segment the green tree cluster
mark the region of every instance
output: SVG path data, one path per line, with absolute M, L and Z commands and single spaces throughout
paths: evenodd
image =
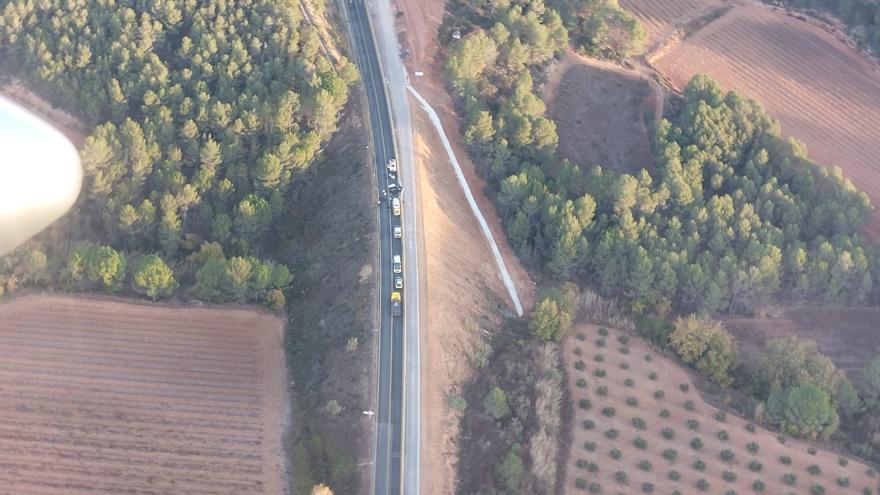
M 83 244 L 73 248 L 70 253 L 62 277 L 74 288 L 81 290 L 99 288 L 108 293 L 114 293 L 119 290 L 126 275 L 127 262 L 124 253 L 107 246 L 98 246 L 90 244 Z
M 668 337 L 670 346 L 685 363 L 693 365 L 701 372 L 720 385 L 725 386 L 730 385 L 733 379 L 732 374 L 739 363 L 739 352 L 735 339 L 725 330 L 720 322 L 702 316 L 690 315 L 686 317 L 679 317 L 674 324 L 675 330 L 670 333 Z
M 540 300 L 533 312 L 529 327 L 533 335 L 544 341 L 559 341 L 569 332 L 577 312 L 578 287 L 569 283 L 558 289 L 550 289 L 543 292 Z
M 203 300 L 220 303 L 231 302 L 243 303 L 272 301 L 280 295 L 281 299 L 280 305 L 283 306 L 283 295 L 280 291 L 286 288 L 292 280 L 292 275 L 286 266 L 269 261 L 263 261 L 253 257 L 232 257 L 228 259 L 223 256 L 206 259 L 195 273 L 195 284 L 192 290 L 196 296 Z M 277 308 L 279 303 L 274 301 L 272 305 Z
M 771 422 L 777 425 L 784 431 L 792 435 L 814 439 L 818 438 L 827 439 L 836 431 L 839 425 L 839 416 L 832 404 L 830 397 L 825 391 L 814 385 L 810 383 L 774 390 L 767 399 L 767 415 Z
M 640 53 L 643 49 L 647 34 L 643 25 L 629 12 L 621 7 L 616 0 L 550 0 L 549 3 L 561 13 L 564 22 L 569 31 L 573 44 L 578 50 L 595 57 L 618 60 Z

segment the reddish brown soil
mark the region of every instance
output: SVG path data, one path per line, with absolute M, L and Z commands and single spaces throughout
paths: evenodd
M 735 8 L 656 59 L 655 66 L 680 89 L 694 74 L 705 73 L 717 80 L 724 88 L 736 90 L 745 96 L 756 99 L 781 122 L 783 133 L 806 143 L 811 158 L 823 165 L 841 167 L 847 177 L 868 194 L 875 206 L 880 200 L 880 173 L 876 167 L 880 151 L 877 129 L 880 121 L 880 72 L 866 61 L 862 55 L 819 27 L 759 6 L 748 5 Z M 880 226 L 880 211 L 874 215 L 871 229 L 875 234 Z
M 599 165 L 624 173 L 633 173 L 643 168 L 650 169 L 652 160 L 649 132 L 659 107 L 658 96 L 648 79 L 633 71 L 581 57 L 569 51 L 549 69 L 548 80 L 543 90 L 544 99 L 548 104 L 549 115 L 557 125 L 560 155 L 583 167 Z
M 586 493 L 575 486 L 577 478 L 602 484 L 602 493 L 642 493 L 642 483 L 653 483 L 656 493 L 668 494 L 675 490 L 687 494 L 700 493 L 695 486 L 700 478 L 710 483 L 707 493 L 720 494 L 730 489 L 740 493 L 755 493 L 752 488 L 753 481 L 762 480 L 767 494 L 810 493 L 811 484 L 821 484 L 829 494 L 858 494 L 866 487 L 875 490 L 878 480 L 867 475 L 868 466 L 851 459 L 846 467 L 839 465 L 837 454 L 822 450 L 813 455 L 808 454 L 809 444 L 788 437 L 783 445 L 777 439 L 777 434 L 759 427 L 752 434 L 746 429 L 746 420 L 729 413 L 721 422 L 713 416 L 719 410 L 702 401 L 686 371 L 675 362 L 655 352 L 645 345 L 632 339 L 627 343 L 629 354 L 621 354 L 618 331 L 609 328 L 604 347 L 597 345 L 598 329 L 591 325 L 581 325 L 564 342 L 564 357 L 574 406 L 571 451 L 566 467 L 565 493 L 575 494 Z M 599 466 L 596 473 L 577 467 L 579 458 Z M 793 486 L 784 485 L 782 477 L 785 473 L 795 473 L 797 480 Z M 669 462 L 661 455 L 665 449 L 676 449 L 678 458 Z M 720 460 L 720 451 L 730 449 L 736 457 L 728 462 Z M 644 419 L 645 430 L 639 430 L 630 423 L 635 416 Z M 617 470 L 628 474 L 628 483 L 618 483 L 614 477 Z M 700 437 L 704 446 L 696 451 L 689 444 L 692 437 Z M 839 477 L 849 477 L 850 488 L 840 488 L 835 481 Z M 747 467 L 753 459 L 763 464 L 760 472 L 753 472 Z M 640 436 L 647 442 L 646 449 L 637 449 L 632 441 Z M 666 440 L 660 432 L 667 427 L 674 429 L 674 439 Z M 819 465 L 822 473 L 814 476 L 807 473 L 807 466 Z M 725 470 L 736 474 L 735 482 L 726 482 L 722 477 Z M 751 454 L 745 447 L 752 441 L 760 446 L 756 454 Z M 706 464 L 705 471 L 696 470 L 692 465 L 698 458 Z M 617 439 L 608 439 L 604 433 L 610 429 L 619 430 Z M 645 471 L 638 467 L 642 459 L 651 462 L 651 471 Z M 583 398 L 591 400 L 591 407 L 587 410 L 580 407 L 578 401 Z M 669 470 L 680 471 L 680 481 L 668 479 Z M 618 461 L 608 454 L 614 447 L 623 453 Z M 607 417 L 600 411 L 609 406 L 615 409 L 613 417 Z M 793 460 L 789 466 L 780 463 L 779 456 L 788 456 Z M 594 453 L 584 449 L 585 442 L 596 442 Z M 697 430 L 690 430 L 686 423 L 692 419 L 698 421 Z M 607 386 L 608 394 L 602 397 L 596 392 L 599 386 Z M 730 438 L 724 442 L 717 436 L 720 430 L 726 431 Z M 594 429 L 583 428 L 584 420 L 595 421 Z M 638 400 L 637 407 L 626 404 L 629 396 Z M 606 370 L 606 377 L 595 377 L 596 369 Z M 668 419 L 658 416 L 662 408 L 669 411 Z M 661 389 L 666 394 L 658 400 L 653 393 Z M 577 379 L 586 379 L 586 387 L 577 387 Z M 579 371 L 574 366 L 579 360 L 586 365 Z M 689 384 L 688 392 L 682 392 L 679 384 Z M 685 407 L 685 401 L 693 401 L 693 411 Z M 648 378 L 651 371 L 657 374 L 655 381 Z M 626 386 L 626 379 L 633 379 L 633 386 Z M 621 369 L 621 363 L 627 363 L 628 369 Z M 579 334 L 585 337 L 584 342 L 578 339 Z M 595 361 L 600 354 L 603 362 Z
M 281 341 L 283 324 L 277 317 L 250 310 L 179 308 L 57 296 L 28 296 L 0 305 L 0 465 L 0 485 L 6 493 L 68 494 L 75 493 L 102 494 L 277 494 L 282 493 L 284 470 L 281 443 L 285 375 Z
M 725 326 L 737 337 L 744 356 L 754 355 L 764 344 L 768 338 L 790 335 L 795 335 L 816 341 L 821 351 L 832 359 L 836 365 L 846 370 L 851 378 L 858 380 L 861 375 L 861 370 L 869 360 L 880 354 L 880 334 L 877 330 L 880 319 L 880 308 L 793 307 L 782 309 L 775 314 L 759 318 L 732 318 L 725 321 Z
M 724 4 L 724 0 L 621 0 L 620 5 L 631 13 L 643 23 L 648 35 L 646 42 L 648 47 L 669 36 L 679 27 L 691 20 L 701 16 Z

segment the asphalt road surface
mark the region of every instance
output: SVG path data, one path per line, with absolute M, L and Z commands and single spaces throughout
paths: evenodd
M 402 489 L 402 466 L 401 462 L 403 426 L 402 415 L 404 360 L 405 353 L 403 320 L 406 312 L 399 317 L 391 317 L 391 293 L 394 289 L 394 274 L 392 270 L 392 258 L 396 255 L 403 257 L 402 239 L 393 238 L 394 227 L 402 228 L 401 216 L 392 215 L 390 198 L 397 196 L 389 191 L 389 184 L 399 183 L 400 177 L 391 178 L 386 167 L 389 159 L 396 158 L 393 128 L 375 44 L 363 0 L 348 0 L 347 5 L 357 60 L 368 103 L 379 201 L 376 206 L 379 219 L 380 238 L 379 289 L 380 307 L 378 391 L 376 442 L 374 465 L 374 494 L 379 495 L 398 495 Z M 402 273 L 406 285 L 406 273 Z

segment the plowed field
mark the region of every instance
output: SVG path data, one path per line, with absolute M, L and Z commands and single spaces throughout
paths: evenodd
M 812 158 L 821 164 L 840 166 L 847 177 L 868 194 L 875 206 L 880 204 L 880 139 L 876 136 L 880 117 L 880 73 L 858 53 L 818 27 L 758 6 L 741 6 L 714 21 L 655 60 L 656 67 L 680 89 L 694 74 L 705 73 L 714 78 L 726 89 L 734 89 L 746 96 L 758 100 L 782 125 L 783 133 L 805 143 Z M 880 222 L 875 214 L 874 233 Z
M 284 372 L 281 340 L 282 322 L 276 317 L 247 310 L 182 309 L 63 297 L 27 297 L 0 305 L 0 492 L 23 494 L 277 494 L 282 492 L 282 458 L 280 447 L 283 411 Z
M 676 28 L 717 8 L 725 3 L 723 0 L 621 0 L 620 5 L 631 13 L 642 22 L 648 34 L 647 43 L 649 47 L 655 42 L 662 38 L 671 34 Z

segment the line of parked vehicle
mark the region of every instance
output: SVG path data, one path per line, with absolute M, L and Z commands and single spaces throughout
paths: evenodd
M 387 189 L 382 191 L 383 198 L 389 198 L 389 208 L 396 219 L 397 224 L 392 227 L 392 231 L 394 239 L 402 239 L 402 226 L 400 223 L 400 218 L 402 209 L 401 198 L 402 187 L 398 181 L 398 168 L 396 159 L 391 158 L 386 165 Z M 391 312 L 393 317 L 401 316 L 402 312 L 402 297 L 400 291 L 403 287 L 402 260 L 398 248 L 392 247 L 392 263 L 394 291 L 391 294 Z

